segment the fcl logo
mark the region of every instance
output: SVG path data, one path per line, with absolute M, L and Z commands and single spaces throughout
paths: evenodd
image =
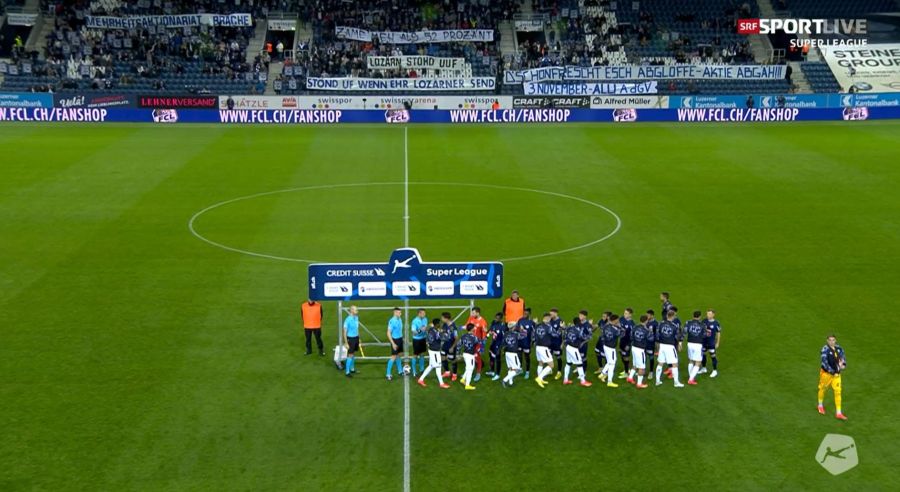
M 826 470 L 833 475 L 838 475 L 850 470 L 858 465 L 858 457 L 857 450 L 854 439 L 850 436 L 838 434 L 827 434 L 821 443 L 816 454 L 816 461 Z

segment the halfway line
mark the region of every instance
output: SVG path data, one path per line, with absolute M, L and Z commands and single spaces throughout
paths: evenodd
M 404 456 L 403 487 L 403 492 L 410 492 L 410 390 L 409 375 L 404 375 L 404 435 L 403 452 Z M 404 125 L 404 243 L 404 247 L 409 247 L 409 170 L 408 147 L 408 127 Z M 403 338 L 405 339 L 408 332 L 409 314 L 409 302 L 408 299 L 404 301 L 404 307 L 405 325 Z M 404 355 L 407 361 L 409 360 L 408 354 L 408 344 L 404 343 Z

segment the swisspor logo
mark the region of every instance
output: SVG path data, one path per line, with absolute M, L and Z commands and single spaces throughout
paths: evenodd
M 430 296 L 453 296 L 455 289 L 453 281 L 430 281 L 426 283 L 426 294 Z

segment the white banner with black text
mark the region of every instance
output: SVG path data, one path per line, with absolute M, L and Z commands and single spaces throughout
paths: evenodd
M 776 80 L 785 78 L 786 70 L 785 65 L 703 65 L 676 64 L 672 65 L 618 65 L 583 67 L 577 66 L 544 67 L 521 70 L 505 70 L 504 75 L 504 84 L 511 85 L 529 82 L 605 81 L 630 80 L 702 79 L 713 80 Z
M 335 26 L 335 32 L 336 38 L 367 42 L 371 42 L 376 36 L 381 43 L 388 44 L 446 43 L 453 42 L 494 42 L 494 31 L 486 29 L 468 29 L 436 30 L 409 32 L 381 31 L 370 31 L 359 28 L 344 26 Z
M 495 90 L 496 80 L 490 77 L 456 78 L 409 78 L 389 79 L 367 78 L 320 78 L 308 77 L 307 82 L 307 90 L 359 91 L 464 91 L 469 90 L 478 91 Z
M 367 65 L 369 69 L 436 69 L 461 70 L 465 65 L 465 58 L 449 57 L 417 56 L 367 56 Z
M 85 16 L 85 24 L 87 28 L 98 29 L 123 29 L 146 28 L 160 26 L 167 28 L 178 28 L 204 25 L 222 27 L 252 27 L 253 23 L 251 13 L 236 13 L 227 15 L 211 14 L 161 15 L 145 16 L 112 17 L 106 16 Z
M 573 82 L 563 83 L 523 83 L 524 94 L 531 96 L 586 96 L 609 95 L 630 95 L 657 94 L 657 81 L 647 81 L 649 82 L 631 83 L 612 82 L 604 83 L 577 83 Z

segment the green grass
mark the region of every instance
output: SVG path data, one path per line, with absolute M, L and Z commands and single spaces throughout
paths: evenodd
M 621 216 L 622 230 L 602 243 L 567 254 L 506 263 L 506 289 L 517 288 L 537 311 L 557 305 L 568 319 L 578 310 L 659 309 L 658 291 L 669 290 L 682 312 L 714 306 L 723 325 L 720 377 L 689 388 L 547 388 L 520 381 L 510 391 L 483 380 L 475 392 L 411 388 L 412 490 L 756 489 L 895 490 L 900 486 L 894 467 L 900 434 L 897 418 L 896 292 L 900 282 L 900 122 L 845 124 L 691 125 L 413 126 L 408 130 L 411 181 L 486 184 L 546 190 L 597 201 Z M 187 222 L 198 210 L 223 200 L 273 190 L 343 183 L 403 181 L 403 129 L 386 125 L 307 128 L 109 125 L 3 125 L 0 133 L 0 490 L 396 490 L 402 488 L 403 384 L 383 381 L 384 364 L 360 363 L 361 376 L 349 382 L 320 357 L 303 357 L 297 303 L 305 297 L 306 264 L 257 258 L 214 248 L 189 234 Z M 265 254 L 333 261 L 383 260 L 402 240 L 402 186 L 381 185 L 284 193 L 228 204 L 197 218 L 197 229 L 211 240 Z M 414 185 L 410 187 L 411 241 L 427 260 L 496 259 L 568 248 L 604 236 L 616 225 L 612 216 L 585 204 L 544 195 L 481 187 Z M 815 414 L 818 352 L 829 332 L 836 332 L 849 357 L 844 393 L 848 423 Z M 816 465 L 814 454 L 825 433 L 849 434 L 857 441 L 861 465 L 835 478 Z M 325 337 L 333 346 L 335 315 L 328 306 Z M 489 315 L 501 303 L 482 302 Z

